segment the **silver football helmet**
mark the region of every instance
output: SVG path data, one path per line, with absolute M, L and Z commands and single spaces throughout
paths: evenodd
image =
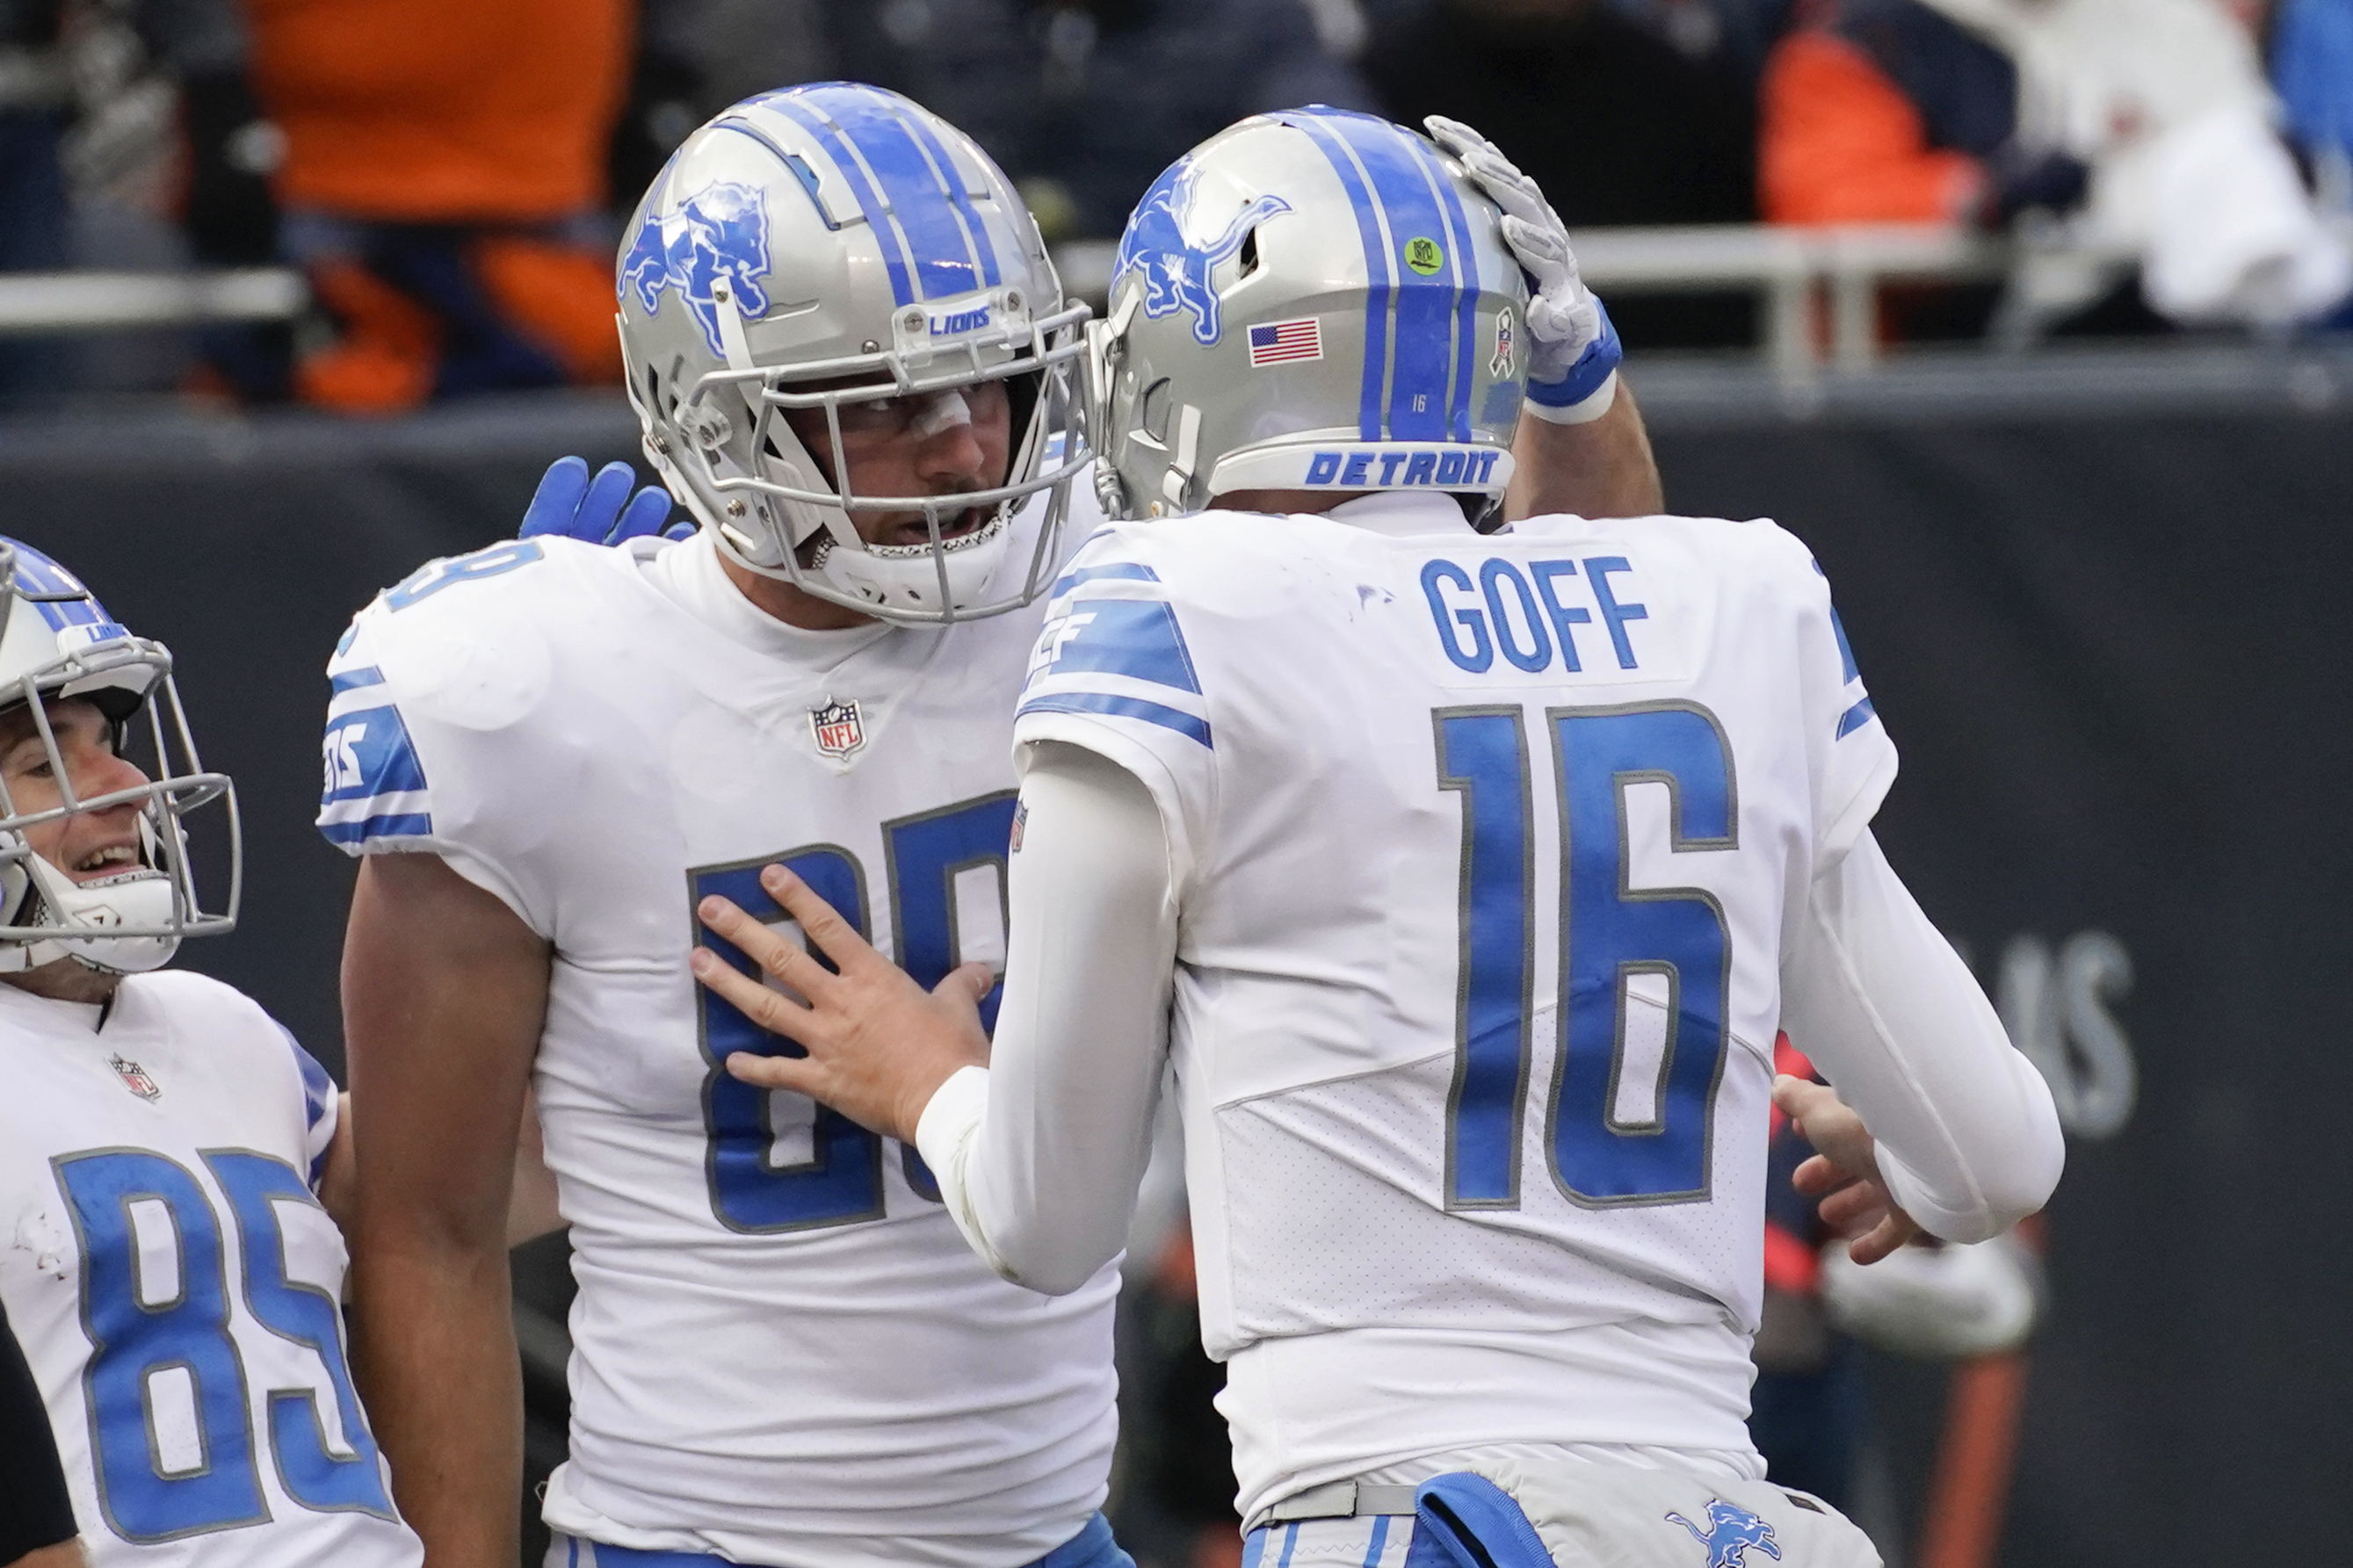
M 652 466 L 733 561 L 820 597 L 901 623 L 939 623 L 998 613 L 1030 600 L 1050 577 L 1071 481 L 1085 468 L 1082 303 L 1066 302 L 1035 223 L 1003 174 L 971 139 L 903 96 L 859 84 L 824 83 L 754 97 L 721 113 L 681 146 L 638 207 L 618 258 L 619 325 L 628 384 Z M 1005 383 L 1013 413 L 1008 475 L 995 487 L 956 494 L 892 497 L 850 490 L 843 420 L 872 419 L 885 400 L 919 436 L 970 419 L 965 394 L 988 382 Z M 1027 567 L 993 602 L 978 602 L 1006 553 L 1013 512 L 1043 491 L 1046 512 Z M 866 509 L 923 513 L 927 542 L 868 544 L 849 513 Z M 822 410 L 829 463 L 818 464 L 785 415 Z M 968 532 L 943 531 L 975 507 L 985 519 Z
M 224 773 L 203 772 L 172 678 L 172 656 L 161 643 L 132 635 L 74 577 L 39 550 L 0 538 L 0 714 L 20 707 L 30 714 L 61 800 L 36 810 L 17 802 L 0 777 L 0 973 L 16 973 L 69 957 L 100 972 L 138 973 L 164 964 L 184 937 L 232 931 L 241 890 L 241 844 L 233 784 Z M 66 699 L 86 699 L 112 725 L 116 752 L 141 765 L 149 782 L 88 798 L 79 798 L 48 716 L 48 705 Z M 27 831 L 71 816 L 136 806 L 140 842 L 113 872 L 80 882 L 35 851 Z M 206 910 L 197 893 L 184 818 L 215 801 L 225 806 L 230 889 L 221 911 Z
M 1450 156 L 1422 136 L 1372 115 L 1314 107 L 1250 118 L 1209 139 L 1166 172 L 1143 198 L 1122 237 L 1106 317 L 1091 330 L 1091 375 L 1100 411 L 1098 486 L 1110 516 L 1134 519 L 1197 510 L 1242 489 L 1436 489 L 1501 496 L 1514 471 L 1510 450 L 1527 370 L 1525 278 L 1500 235 L 1500 212 Z

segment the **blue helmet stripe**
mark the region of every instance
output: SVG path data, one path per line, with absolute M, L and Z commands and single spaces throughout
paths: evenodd
M 1367 174 L 1388 228 L 1396 272 L 1394 366 L 1389 384 L 1387 423 L 1391 439 L 1443 440 L 1449 432 L 1448 399 L 1456 289 L 1444 268 L 1427 278 L 1403 265 L 1408 248 L 1415 238 L 1438 242 L 1448 231 L 1433 195 L 1409 147 L 1409 134 L 1375 116 L 1331 111 L 1325 121 L 1348 142 Z
M 765 97 L 759 102 L 794 120 L 811 134 L 842 174 L 879 244 L 896 306 L 912 303 L 915 298 L 905 246 L 855 153 L 831 122 L 799 100 L 807 96 L 807 89 L 795 89 Z
M 1429 185 L 1440 195 L 1446 214 L 1450 235 L 1450 258 L 1456 272 L 1456 312 L 1455 363 L 1448 411 L 1452 440 L 1471 441 L 1470 405 L 1475 374 L 1474 346 L 1477 334 L 1477 304 L 1482 280 L 1469 222 L 1459 195 L 1439 163 L 1433 148 L 1416 137 L 1407 137 L 1417 154 Z
M 1382 413 L 1388 345 L 1388 320 L 1391 271 L 1376 210 L 1347 146 L 1324 123 L 1330 111 L 1292 110 L 1275 116 L 1279 122 L 1304 132 L 1326 156 L 1349 198 L 1356 219 L 1369 275 L 1365 323 L 1365 346 L 1360 400 L 1360 438 L 1377 441 L 1384 437 Z
M 67 594 L 80 595 L 74 600 L 37 602 L 35 605 L 52 631 L 60 631 L 70 626 L 110 623 L 111 618 L 87 588 L 44 552 L 20 542 L 6 541 L 16 546 L 16 583 L 25 592 L 42 595 Z
M 841 83 L 806 89 L 800 96 L 827 113 L 877 181 L 888 204 L 887 216 L 897 223 L 908 247 L 921 298 L 927 300 L 966 294 L 980 287 L 978 260 L 942 179 L 912 133 L 905 110 L 895 101 L 872 89 Z
M 842 226 L 835 221 L 819 195 L 816 174 L 803 158 L 781 146 L 763 130 L 751 122 L 737 118 L 720 121 L 715 128 L 741 134 L 755 142 L 781 162 L 797 179 L 811 200 L 813 210 L 829 230 L 837 230 Z M 668 165 L 662 174 L 667 176 Z
M 908 116 L 906 123 L 934 168 L 953 210 L 964 228 L 971 253 L 979 258 L 982 286 L 995 288 L 1002 279 L 993 243 L 954 160 L 928 121 L 918 116 Z

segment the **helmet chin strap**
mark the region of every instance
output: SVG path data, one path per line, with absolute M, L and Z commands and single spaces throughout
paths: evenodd
M 177 900 L 170 875 L 149 867 L 90 884 L 78 883 L 37 854 L 22 862 L 26 879 L 23 893 L 8 914 L 7 925 L 85 927 L 89 935 L 48 936 L 27 942 L 0 940 L 0 973 L 24 973 L 66 958 L 103 974 L 143 973 L 163 966 L 175 954 L 179 935 L 115 935 L 109 928 L 151 931 L 174 924 Z

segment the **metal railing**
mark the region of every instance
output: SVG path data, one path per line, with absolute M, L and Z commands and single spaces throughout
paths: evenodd
M 1868 370 L 1879 357 L 1875 300 L 1882 286 L 1897 283 L 1969 283 L 2008 279 L 2039 251 L 1969 229 L 1937 224 L 1805 227 L 1714 226 L 1587 229 L 1573 237 L 1584 279 L 1603 295 L 1749 291 L 1759 300 L 1760 353 L 1780 378 L 1803 382 L 1823 368 L 1819 339 L 1827 336 L 1829 364 L 1841 370 Z M 0 337 L 291 319 L 304 310 L 310 295 L 301 273 L 285 268 L 191 273 L 75 272 L 0 275 Z M 1101 306 L 1112 279 L 1116 246 L 1110 241 L 1080 241 L 1058 247 L 1054 256 L 1067 290 Z M 2114 258 L 2077 258 L 2100 266 Z
M 0 337 L 107 331 L 227 322 L 289 320 L 301 312 L 310 293 L 301 273 L 285 268 L 176 273 L 95 271 L 0 274 Z

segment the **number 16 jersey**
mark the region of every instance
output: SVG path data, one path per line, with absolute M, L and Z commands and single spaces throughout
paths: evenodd
M 1492 538 L 1471 533 L 1450 498 L 1388 496 L 1352 501 L 1333 519 L 1219 513 L 1105 530 L 1074 558 L 1040 632 L 1016 739 L 1080 744 L 1126 768 L 1153 792 L 1169 837 L 1180 916 L 1171 1046 L 1182 1108 L 1206 1344 L 1229 1365 L 1226 1394 L 1244 1517 L 1293 1491 L 1416 1456 L 1514 1442 L 1667 1448 L 1757 1468 L 1743 1425 L 1759 1298 L 1767 1121 L 1784 926 L 1863 829 L 1894 773 L 1895 754 L 1842 650 L 1825 584 L 1802 544 L 1767 522 L 1542 518 Z
M 692 911 L 712 892 L 779 920 L 755 881 L 760 867 L 782 859 L 927 985 L 964 959 L 1002 957 L 1002 869 L 1015 805 L 1008 726 L 1039 610 L 937 628 L 802 633 L 759 614 L 726 579 L 706 540 L 605 549 L 556 539 L 516 542 L 427 567 L 362 612 L 332 663 L 322 832 L 351 851 L 432 850 L 503 900 L 554 948 L 552 988 L 533 1083 L 574 1251 L 571 1458 L 548 1488 L 549 1524 L 592 1541 L 803 1568 L 912 1563 L 994 1568 L 1029 1563 L 1077 1533 L 1103 1499 L 1113 1426 L 1109 1270 L 1071 1299 L 1051 1300 L 997 1280 L 963 1245 L 917 1156 L 797 1096 L 751 1089 L 723 1071 L 728 1052 L 788 1049 L 692 983 L 685 959 L 704 934 Z

